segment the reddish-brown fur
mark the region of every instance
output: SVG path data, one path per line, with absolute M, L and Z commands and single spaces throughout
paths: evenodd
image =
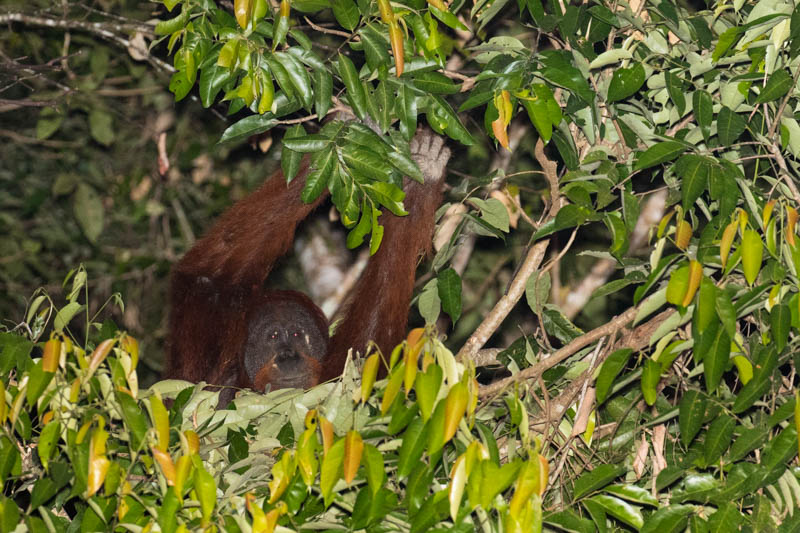
M 299 200 L 309 169 L 304 165 L 297 177 L 289 185 L 279 171 L 254 193 L 240 201 L 223 214 L 214 226 L 173 268 L 171 289 L 170 348 L 166 373 L 167 377 L 227 386 L 262 389 L 276 380 L 275 365 L 261 368 L 253 381 L 243 370 L 244 346 L 248 336 L 249 315 L 259 306 L 286 306 L 290 301 L 303 307 L 302 323 L 326 324 L 321 311 L 305 295 L 292 291 L 266 291 L 263 285 L 274 264 L 291 246 L 296 227 L 327 197 L 328 191 L 310 205 Z M 385 354 L 404 338 L 418 257 L 429 249 L 434 226 L 434 212 L 441 202 L 443 169 L 449 153 L 440 140 L 427 133 L 417 143 L 417 159 L 426 177 L 425 185 L 405 179 L 407 218 L 385 213 L 380 220 L 386 230 L 379 250 L 371 259 L 340 314 L 342 318 L 327 345 L 327 351 L 318 363 L 321 354 L 303 355 L 313 384 L 340 376 L 350 347 L 363 353 L 369 341 L 373 339 Z M 436 159 L 426 164 L 425 156 Z

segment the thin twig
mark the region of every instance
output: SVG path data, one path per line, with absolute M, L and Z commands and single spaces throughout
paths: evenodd
M 537 378 L 545 371 L 553 367 L 586 346 L 603 337 L 610 335 L 623 327 L 632 320 L 636 315 L 638 307 L 633 307 L 601 326 L 575 339 L 538 363 L 521 371 L 515 375 L 501 380 L 481 388 L 479 395 L 483 398 L 497 394 L 511 384 L 524 380 Z

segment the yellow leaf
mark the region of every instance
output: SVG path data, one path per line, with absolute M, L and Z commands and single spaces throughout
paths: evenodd
M 755 230 L 747 229 L 743 235 L 741 247 L 742 255 L 742 268 L 748 284 L 753 285 L 760 271 L 763 258 L 763 243 L 760 236 Z
M 56 338 L 52 338 L 45 343 L 42 359 L 42 369 L 46 372 L 54 373 L 58 368 L 61 352 L 62 344 L 60 340 Z
M 675 241 L 676 246 L 680 249 L 684 250 L 688 247 L 692 234 L 692 228 L 688 221 L 684 219 L 679 222 L 676 232 Z
M 399 77 L 403 74 L 404 68 L 404 39 L 403 33 L 396 20 L 389 23 L 389 34 L 392 51 L 394 58 L 396 70 L 396 76 Z
M 175 466 L 171 457 L 167 452 L 163 451 L 156 447 L 151 447 L 151 452 L 154 458 L 159 465 L 168 485 L 175 486 L 176 474 Z
M 741 355 L 733 356 L 733 361 L 738 370 L 740 381 L 741 379 L 742 384 L 746 384 L 752 379 L 753 373 L 753 368 L 751 363 L 746 357 Z
M 157 439 L 157 448 L 165 453 L 169 444 L 169 417 L 166 409 L 158 393 L 150 397 L 150 412 Z
M 361 402 L 365 404 L 372 392 L 377 375 L 378 368 L 380 360 L 378 352 L 375 352 L 366 359 L 362 372 L 361 393 Z
M 454 436 L 459 424 L 465 413 L 468 401 L 468 391 L 467 384 L 462 381 L 452 386 L 445 400 L 444 417 L 444 437 L 443 442 L 446 443 Z
M 464 490 L 468 477 L 465 454 L 461 454 L 456 460 L 451 470 L 451 480 L 449 484 L 448 493 L 449 506 L 450 510 L 450 515 L 453 521 L 456 522 Z
M 702 278 L 702 266 L 697 260 L 691 260 L 689 267 L 689 274 L 687 290 L 681 305 L 685 307 L 689 305 L 693 299 Z
M 794 419 L 797 432 L 798 435 L 800 435 L 800 390 L 796 390 L 795 393 Z M 798 439 L 798 453 L 800 453 L 800 439 Z
M 737 221 L 732 221 L 725 229 L 720 244 L 720 258 L 723 269 L 725 268 L 736 232 L 738 225 Z
M 798 211 L 791 207 L 787 207 L 787 214 L 786 237 L 786 241 L 790 246 L 794 247 L 796 242 L 795 237 L 795 228 L 797 223 L 798 217 Z
M 184 435 L 186 442 L 186 452 L 191 455 L 199 453 L 199 437 L 195 431 L 191 430 L 184 431 Z
M 285 491 L 294 475 L 296 467 L 296 463 L 291 452 L 285 451 L 279 460 L 272 466 L 272 478 L 268 484 L 270 491 L 270 496 L 268 502 L 271 504 L 277 501 Z
M 418 371 L 418 359 L 422 342 L 418 342 L 416 346 L 411 347 L 406 353 L 404 364 L 405 365 L 403 382 L 406 396 L 407 398 L 414 385 Z
M 242 29 L 246 28 L 252 13 L 252 8 L 253 4 L 252 0 L 234 0 L 234 11 L 237 22 Z
M 318 418 L 319 422 L 319 426 L 322 438 L 323 450 L 323 456 L 326 455 L 331 445 L 333 444 L 335 435 L 334 434 L 334 428 L 332 423 L 324 417 L 320 415 Z
M 246 506 L 251 515 L 253 521 L 252 528 L 252 533 L 267 533 L 267 519 L 263 510 L 255 501 L 255 496 L 249 492 L 246 495 Z
M 491 123 L 493 133 L 495 137 L 502 147 L 510 150 L 508 137 L 507 133 L 506 126 L 503 122 L 502 118 L 499 117 Z
M 316 435 L 316 427 L 305 430 L 298 441 L 296 449 L 296 458 L 298 467 L 305 484 L 309 487 L 313 486 L 314 479 L 315 479 L 318 467 L 318 463 L 316 455 L 316 451 L 318 447 L 318 441 Z
M 657 231 L 657 238 L 662 238 L 669 223 L 669 222 L 676 212 L 672 210 L 663 216 L 659 223 Z
M 395 21 L 395 17 L 389 0 L 378 0 L 378 5 L 381 18 L 384 23 L 389 24 Z
M 428 4 L 442 11 L 447 11 L 448 9 L 447 7 L 442 0 L 428 0 Z
M 179 499 L 183 500 L 183 490 L 185 482 L 191 472 L 192 464 L 190 455 L 181 455 L 175 464 L 175 491 Z
M 108 354 L 116 342 L 116 339 L 106 339 L 99 344 L 92 353 L 89 360 L 88 370 L 88 375 L 91 376 L 101 364 Z
M 403 382 L 403 378 L 405 374 L 405 364 L 403 363 L 393 369 L 390 375 L 389 380 L 385 389 L 381 404 L 381 414 L 385 416 L 395 399 Z
M 540 486 L 542 477 L 541 468 L 542 464 L 537 457 L 531 457 L 523 466 L 518 474 L 515 486 L 514 493 L 509 505 L 509 513 L 515 519 L 520 520 L 526 504 L 534 494 L 540 494 L 542 490 Z
M 0 378 L 0 425 L 4 424 L 8 411 L 8 407 L 6 401 L 6 397 L 5 386 L 2 380 Z
M 776 201 L 774 198 L 766 203 L 763 209 L 762 214 L 762 223 L 765 228 L 768 224 L 772 215 Z
M 104 481 L 110 466 L 110 461 L 104 457 L 97 457 L 89 461 L 89 468 L 87 484 L 87 492 L 89 497 L 93 496 L 100 488 Z
M 355 477 L 360 464 L 364 446 L 362 437 L 356 430 L 350 430 L 345 437 L 345 445 L 343 468 L 343 476 L 346 483 L 350 484 Z
M 138 341 L 133 337 L 127 334 L 126 334 L 121 337 L 120 342 L 121 348 L 130 355 L 131 359 L 131 371 L 137 367 L 139 355 L 139 350 Z

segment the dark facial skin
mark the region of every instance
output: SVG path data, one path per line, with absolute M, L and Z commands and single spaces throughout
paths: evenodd
M 287 388 L 307 388 L 317 383 L 320 370 L 320 363 L 327 350 L 327 330 L 322 328 L 318 320 L 303 306 L 291 301 L 275 305 L 267 303 L 253 312 L 248 321 L 248 332 L 244 352 L 243 370 L 253 389 L 263 391 L 268 382 L 272 389 Z

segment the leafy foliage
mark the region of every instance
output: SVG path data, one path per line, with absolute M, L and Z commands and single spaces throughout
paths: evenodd
M 450 353 L 430 337 L 418 359 L 409 340 L 387 381 L 327 386 L 301 400 L 292 392 L 238 398 L 236 411 L 197 415 L 198 426 L 186 410 L 214 396 L 198 390 L 177 398 L 165 450 L 154 420 L 143 416 L 125 441 L 126 420 L 86 411 L 84 445 L 102 471 L 119 448 L 145 443 L 142 490 L 187 524 L 203 522 L 203 506 L 166 483 L 170 466 L 200 472 L 192 451 L 177 439 L 204 423 L 209 450 L 223 449 L 202 465 L 231 500 L 218 500 L 209 518 L 225 529 L 254 521 L 329 519 L 345 526 L 379 530 L 375 516 L 401 528 L 480 523 L 485 530 L 511 528 L 513 517 L 538 523 L 538 508 L 521 506 L 517 494 L 540 494 L 544 527 L 569 531 L 626 529 L 792 531 L 798 526 L 798 384 L 800 313 L 800 253 L 797 232 L 800 162 L 798 69 L 800 10 L 785 0 L 755 0 L 705 6 L 672 2 L 575 4 L 478 0 L 474 3 L 284 0 L 275 8 L 263 0 L 235 0 L 232 12 L 211 1 L 164 1 L 168 13 L 152 30 L 172 58 L 171 91 L 178 101 L 197 96 L 204 107 L 226 106 L 231 120 L 221 138 L 223 151 L 254 135 L 286 128 L 280 162 L 290 180 L 307 153 L 313 169 L 303 196 L 309 202 L 328 188 L 353 247 L 369 238 L 371 252 L 380 244 L 380 212 L 404 213 L 401 176 L 420 178 L 406 145 L 419 124 L 426 123 L 461 149 L 448 180 L 452 204 L 441 210 L 444 234 L 417 304 L 423 321 L 440 324 L 441 310 L 455 323 L 447 341 L 464 363 L 489 339 L 504 349 L 497 359 L 512 377 L 476 386 L 469 374 L 452 373 Z M 27 357 L 46 329 L 47 319 L 35 310 L 26 314 L 31 337 L 5 337 L 3 361 L 29 361 L 16 369 L 29 378 L 23 395 L 21 381 L 6 380 L 5 409 L 18 413 L 6 447 L 40 429 L 48 453 L 73 453 L 76 442 L 50 436 L 30 401 L 55 389 L 41 359 Z M 102 243 L 115 212 L 100 200 L 100 182 L 58 186 L 74 198 L 76 227 L 89 243 Z M 118 147 L 122 135 L 102 110 L 84 104 L 81 126 L 99 146 Z M 52 322 L 58 332 L 91 306 L 72 294 Z M 59 113 L 41 111 L 35 134 L 54 141 L 65 131 Z M 268 467 L 255 451 L 278 446 L 254 443 L 265 428 L 287 451 Z M 82 80 L 105 80 L 101 46 L 93 46 L 91 67 L 75 62 Z M 114 403 L 121 392 L 97 379 L 81 389 Z M 3 466 L 14 478 L 4 504 L 28 489 L 13 460 Z M 267 418 L 244 418 L 229 432 L 216 421 L 246 412 Z M 126 354 L 112 334 L 92 341 L 93 351 L 114 337 L 113 360 Z M 330 420 L 339 439 L 325 448 L 322 417 Z M 335 118 L 322 126 L 321 118 L 348 108 L 359 122 Z M 18 254 L 38 244 L 26 241 L 3 246 Z M 535 480 L 545 460 L 551 468 L 548 485 Z M 105 516 L 98 501 L 80 508 Z M 106 382 L 131 388 L 115 378 L 112 365 Z M 55 495 L 46 505 L 62 505 L 69 500 Z M 364 364 L 371 374 L 378 365 L 377 356 Z M 525 293 L 528 307 L 513 305 Z M 317 409 L 306 423 L 303 409 Z
M 376 530 L 385 522 L 413 531 L 426 531 L 438 525 L 468 531 L 479 521 L 488 527 L 524 531 L 541 525 L 541 497 L 548 480 L 548 466 L 527 428 L 520 428 L 524 445 L 501 465 L 496 434 L 477 416 L 477 382 L 438 340 L 417 329 L 391 355 L 389 378 L 375 383 L 378 354 L 373 354 L 360 382 L 351 370 L 343 381 L 320 386 L 306 394 L 285 389 L 262 396 L 250 392 L 238 397 L 228 409 L 215 411 L 219 393 L 181 382 L 162 382 L 147 392 L 137 387 L 138 342 L 122 332 L 102 329 L 86 350 L 57 327 L 46 342 L 36 344 L 16 333 L 0 334 L 2 457 L 0 479 L 6 487 L 2 501 L 4 531 L 15 529 L 18 520 L 30 530 L 133 531 L 156 526 L 165 532 L 184 530 L 273 531 L 277 525 L 294 528 L 337 523 L 350 528 Z M 73 290 L 79 291 L 86 278 L 73 278 Z

